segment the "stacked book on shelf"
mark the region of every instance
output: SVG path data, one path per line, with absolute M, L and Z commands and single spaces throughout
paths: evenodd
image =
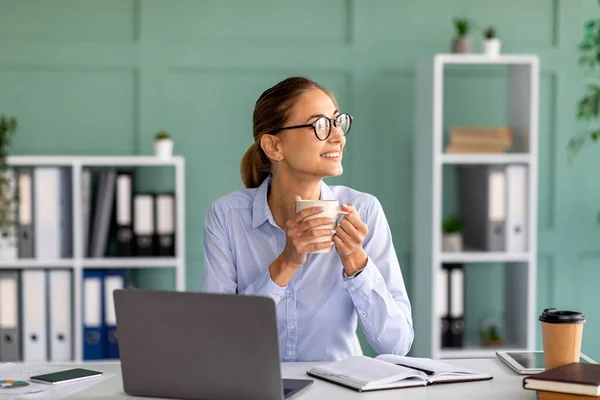
M 513 141 L 513 130 L 507 127 L 452 127 L 449 132 L 449 143 L 446 148 L 446 153 L 505 153 L 512 147 Z

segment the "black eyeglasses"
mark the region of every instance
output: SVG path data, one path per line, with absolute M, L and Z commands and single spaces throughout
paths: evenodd
M 311 124 L 307 124 L 285 127 L 279 128 L 270 132 L 272 135 L 282 130 L 285 130 L 301 128 L 312 127 L 317 138 L 322 141 L 327 140 L 331 133 L 332 125 L 341 129 L 344 135 L 347 135 L 351 128 L 353 117 L 347 113 L 343 113 L 331 119 L 323 116 L 319 118 Z

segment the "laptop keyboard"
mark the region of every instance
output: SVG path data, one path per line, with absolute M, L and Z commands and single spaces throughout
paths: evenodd
M 293 390 L 293 389 L 288 388 L 284 388 L 283 392 L 284 396 L 285 397 L 290 394 Z

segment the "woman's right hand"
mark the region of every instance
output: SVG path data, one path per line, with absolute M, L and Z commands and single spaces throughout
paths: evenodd
M 334 227 L 335 221 L 327 217 L 323 217 L 308 219 L 306 218 L 320 213 L 324 210 L 319 207 L 310 207 L 302 210 L 296 214 L 294 218 L 288 220 L 285 226 L 286 240 L 286 244 L 284 249 L 274 264 L 276 271 L 271 270 L 271 275 L 277 276 L 276 282 L 282 286 L 286 285 L 298 268 L 306 262 L 308 253 L 319 250 L 328 248 L 332 246 L 331 240 L 327 240 L 322 242 L 310 243 L 313 239 L 325 236 L 330 237 L 336 233 L 331 227 Z M 312 229 L 321 226 L 327 226 L 327 228 Z

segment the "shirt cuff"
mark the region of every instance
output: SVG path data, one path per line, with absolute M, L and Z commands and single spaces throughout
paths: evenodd
M 383 280 L 380 272 L 373 262 L 370 257 L 368 257 L 366 266 L 359 275 L 353 278 L 346 278 L 344 275 L 342 270 L 343 283 L 347 290 L 348 290 L 352 293 L 358 291 L 364 292 L 368 292 L 373 289 L 379 280 Z
M 265 273 L 261 278 L 261 281 L 257 287 L 260 288 L 257 292 L 262 295 L 269 296 L 273 298 L 277 301 L 284 297 L 286 293 L 287 286 L 282 287 L 278 285 L 271 279 L 269 270 L 267 269 Z

